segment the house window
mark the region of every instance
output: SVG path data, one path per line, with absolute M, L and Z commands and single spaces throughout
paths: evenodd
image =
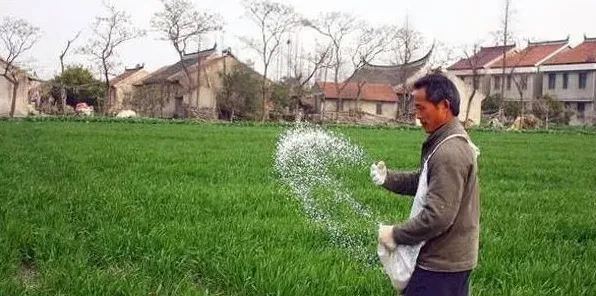
M 569 74 L 565 73 L 563 75 L 563 89 L 567 89 L 568 87 L 568 75 Z
M 577 103 L 578 118 L 582 120 L 584 119 L 585 113 L 585 104 L 584 102 L 581 102 Z
M 511 90 L 511 85 L 512 79 L 511 75 L 508 75 L 507 78 L 507 90 Z
M 554 73 L 552 73 L 548 75 L 548 88 L 551 89 L 555 89 L 556 83 L 556 74 Z
M 587 73 L 583 72 L 585 73 L 579 73 L 579 88 L 581 89 L 585 89 L 587 85 Z
M 500 79 L 500 77 L 499 76 L 495 76 L 494 79 L 494 88 L 496 89 L 500 89 L 501 84 Z
M 472 79 L 473 83 L 472 82 L 474 89 L 478 89 L 479 87 L 479 79 L 481 78 L 477 77 L 474 77 L 473 75 Z
M 383 103 L 377 103 L 376 106 L 376 114 L 378 115 L 382 115 Z

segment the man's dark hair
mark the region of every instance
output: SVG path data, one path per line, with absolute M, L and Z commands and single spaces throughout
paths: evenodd
M 426 91 L 427 99 L 436 105 L 445 99 L 450 103 L 450 110 L 454 116 L 458 116 L 460 109 L 460 95 L 454 83 L 442 74 L 435 73 L 424 76 L 414 83 L 414 89 L 425 89 Z

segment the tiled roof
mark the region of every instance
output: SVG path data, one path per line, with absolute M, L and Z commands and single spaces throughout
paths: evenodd
M 360 99 L 364 101 L 391 102 L 397 102 L 398 98 L 390 84 L 363 83 L 360 92 Z M 351 82 L 344 85 L 344 83 L 339 83 L 339 88 L 343 87 L 341 94 L 342 99 L 357 99 L 359 83 Z M 335 83 L 331 82 L 317 82 L 315 87 L 323 93 L 326 98 L 339 98 Z
M 515 45 L 509 45 L 505 46 L 481 47 L 479 51 L 473 56 L 469 58 L 463 58 L 451 66 L 446 69 L 451 71 L 456 70 L 465 70 L 474 68 L 480 68 L 484 67 L 489 66 L 488 63 L 502 56 L 504 48 L 507 52 L 515 48 Z
M 568 39 L 564 39 L 566 40 L 541 42 L 533 43 L 529 43 L 525 49 L 507 56 L 505 60 L 505 67 L 530 67 L 535 66 L 550 55 L 567 47 L 568 47 Z M 504 60 L 500 59 L 491 66 L 491 68 L 502 68 Z
M 125 71 L 121 74 L 117 76 L 110 80 L 110 85 L 113 86 L 129 77 L 134 74 L 143 69 L 143 67 L 135 67 L 137 68 L 129 69 L 125 69 Z
M 557 54 L 553 57 L 548 60 L 543 64 L 547 65 L 577 64 L 588 63 L 596 63 L 596 38 L 589 38 L 585 37 L 584 42 L 577 46 Z
M 143 80 L 143 84 L 152 84 L 161 83 L 167 81 L 169 77 L 178 73 L 184 70 L 184 66 L 189 68 L 198 63 L 199 58 L 203 61 L 216 52 L 215 47 L 196 53 L 184 56 L 183 60 L 179 61 L 172 65 L 163 67 L 153 73 Z
M 368 63 L 356 71 L 356 73 L 348 80 L 351 82 L 363 82 L 379 84 L 388 84 L 392 86 L 396 86 L 402 83 L 406 79 L 414 75 L 424 67 L 432 54 L 433 49 L 432 47 L 425 56 L 415 61 L 399 65 L 374 65 Z
M 20 68 L 16 65 L 15 66 L 14 60 L 11 66 L 10 65 L 10 70 L 13 71 L 26 75 L 29 79 L 39 81 L 43 81 L 38 77 L 36 76 L 35 72 L 32 74 Z M 0 58 L 0 64 L 2 65 L 1 72 L 2 73 L 3 73 L 8 63 L 6 60 L 1 57 Z

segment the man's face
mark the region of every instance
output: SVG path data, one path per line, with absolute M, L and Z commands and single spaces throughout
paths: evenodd
M 418 89 L 413 91 L 414 100 L 416 112 L 416 117 L 420 122 L 424 129 L 429 134 L 433 132 L 445 123 L 449 118 L 450 111 L 449 108 L 449 104 L 447 100 L 443 100 L 443 101 L 436 105 L 427 99 L 426 88 Z

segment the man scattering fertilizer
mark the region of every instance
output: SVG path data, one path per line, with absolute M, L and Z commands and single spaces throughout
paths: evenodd
M 388 170 L 383 162 L 372 164 L 370 175 L 374 183 L 398 194 L 415 196 L 409 219 L 400 225 L 379 225 L 379 245 L 378 252 L 385 271 L 389 276 L 394 287 L 407 296 L 417 295 L 450 296 L 469 295 L 469 278 L 472 271 L 477 266 L 479 239 L 479 191 L 477 177 L 477 161 L 478 149 L 474 145 L 457 117 L 459 113 L 460 97 L 454 84 L 442 74 L 430 74 L 415 82 L 413 94 L 415 99 L 416 117 L 429 135 L 422 147 L 421 170 L 416 172 L 405 172 Z

